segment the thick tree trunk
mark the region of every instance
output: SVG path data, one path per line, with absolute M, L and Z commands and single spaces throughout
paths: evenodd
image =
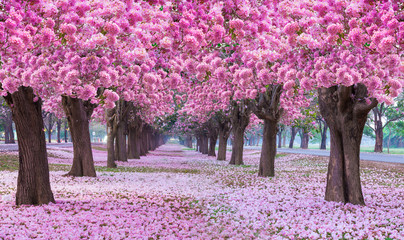
M 265 119 L 264 121 L 264 125 L 263 138 L 261 154 L 259 167 L 259 171 L 258 175 L 266 177 L 270 176 L 274 176 L 275 172 L 274 167 L 276 152 L 276 146 L 277 126 L 278 122 L 277 121 Z
M 125 122 L 121 120 L 118 125 L 117 127 L 117 131 L 115 141 L 115 154 L 116 160 L 121 161 L 127 161 L 128 157 L 127 158 L 126 143 L 126 124 Z
M 116 168 L 117 166 L 115 162 L 115 145 L 114 143 L 116 139 L 117 132 L 118 126 L 117 121 L 118 121 L 116 113 L 116 106 L 115 108 L 106 110 L 107 126 L 107 167 L 110 168 Z
M 128 142 L 131 144 L 128 144 L 129 148 L 128 149 L 129 155 L 128 153 L 128 158 L 131 159 L 140 159 L 140 152 L 139 154 L 140 149 L 139 136 L 139 131 L 134 127 L 130 127 L 129 129 Z
M 244 133 L 245 127 L 244 129 L 237 125 L 233 124 L 233 137 L 232 152 L 230 162 L 230 164 L 235 165 L 242 165 L 244 164 L 243 159 L 243 153 L 244 137 Z
M 201 137 L 201 153 L 204 154 L 208 154 L 209 150 L 208 142 L 208 138 L 205 132 Z
M 85 176 L 96 177 L 96 175 L 93 158 L 89 129 L 89 122 L 93 111 L 95 107 L 88 101 L 84 101 L 80 99 L 63 96 L 62 98 L 62 102 L 65 113 L 66 114 L 72 138 L 74 155 L 72 167 L 70 171 L 67 175 L 76 176 Z
M 230 164 L 235 165 L 243 165 L 243 154 L 244 136 L 245 130 L 248 124 L 250 119 L 251 111 L 246 105 L 245 107 L 244 102 L 239 104 L 233 103 L 233 107 L 231 115 L 232 130 L 233 136 L 232 152 L 230 162 Z
M 324 124 L 321 134 L 321 140 L 320 149 L 326 150 L 324 149 L 326 149 L 327 137 L 327 133 L 328 127 L 327 123 L 324 123 Z
M 218 137 L 219 136 L 216 136 L 212 135 L 214 136 L 210 136 L 209 141 L 209 147 L 208 156 L 216 156 L 215 149 Z
M 230 128 L 228 124 L 226 126 L 222 127 L 221 128 L 219 124 L 219 144 L 218 151 L 217 160 L 226 160 L 227 143 L 229 136 L 230 132 Z
M 112 127 L 110 126 L 108 127 L 107 140 L 107 167 L 110 168 L 116 168 L 117 166 L 115 162 L 115 153 L 114 144 L 114 140 L 116 136 L 116 127 Z
M 16 128 L 18 138 L 19 160 L 19 167 L 17 184 L 16 201 L 16 205 L 29 204 L 31 205 L 46 204 L 50 202 L 55 202 L 50 186 L 48 162 L 47 156 L 45 135 L 43 130 L 44 126 L 42 115 L 41 100 L 34 102 L 33 100 L 35 96 L 33 92 L 32 88 L 20 87 L 17 92 L 7 95 L 5 98 L 11 109 Z
M 380 121 L 375 121 L 375 132 L 376 140 L 375 145 L 374 152 L 383 152 L 383 127 L 381 119 Z
M 293 148 L 293 146 L 296 134 L 297 134 L 296 128 L 295 127 L 291 127 L 291 138 L 289 144 L 289 148 Z
M 192 139 L 192 135 L 186 135 L 185 142 L 185 146 L 189 148 L 193 148 Z
M 301 144 L 301 148 L 304 149 L 308 149 L 309 139 L 309 134 L 302 129 Z
M 327 185 L 326 189 L 325 200 L 364 205 L 364 199 L 362 193 L 359 168 L 360 158 L 360 145 L 364 127 L 366 122 L 368 112 L 378 103 L 374 98 L 371 104 L 367 104 L 364 99 L 367 97 L 367 90 L 365 86 L 360 83 L 355 86 L 345 87 L 342 86 L 338 87 L 322 88 L 318 90 L 319 96 L 319 103 L 321 114 L 325 119 L 330 129 L 331 144 L 330 155 L 327 178 Z

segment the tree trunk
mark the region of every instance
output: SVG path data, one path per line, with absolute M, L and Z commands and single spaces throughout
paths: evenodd
M 297 134 L 296 128 L 295 127 L 291 127 L 291 138 L 289 144 L 289 148 L 293 148 L 293 146 L 296 134 Z
M 307 132 L 306 133 L 304 129 L 302 129 L 301 145 L 301 148 L 304 149 L 308 149 L 309 138 L 309 134 Z
M 43 130 L 44 126 L 42 115 L 41 100 L 34 102 L 33 100 L 35 96 L 32 89 L 28 87 L 19 87 L 18 91 L 12 94 L 8 94 L 5 98 L 11 109 L 16 128 L 18 138 L 19 160 L 19 167 L 17 184 L 16 201 L 16 205 L 29 204 L 31 205 L 46 204 L 50 202 L 55 202 L 50 186 L 48 162 L 47 156 L 45 135 Z
M 56 123 L 57 123 L 57 142 L 60 143 L 61 143 L 61 130 L 62 120 L 60 119 L 58 119 Z
M 118 125 L 117 127 L 117 131 L 115 141 L 115 156 L 116 160 L 121 161 L 127 161 L 128 157 L 127 158 L 126 143 L 126 134 L 125 136 L 126 130 L 126 124 L 124 121 L 120 120 Z
M 117 166 L 115 162 L 115 155 L 114 142 L 116 135 L 116 127 L 112 127 L 110 126 L 108 127 L 107 140 L 107 167 L 110 168 L 116 168 Z
M 52 113 L 49 113 L 48 118 L 48 127 L 47 125 L 48 131 L 48 142 L 51 143 L 52 135 L 52 131 L 54 123 L 54 118 Z
M 324 150 L 326 149 L 327 137 L 327 133 L 328 127 L 327 123 L 324 123 L 323 128 L 321 134 L 321 142 L 320 149 L 324 149 Z
M 192 135 L 186 135 L 185 142 L 185 146 L 189 148 L 193 148 L 192 139 Z
M 226 160 L 227 142 L 229 137 L 230 131 L 230 129 L 229 124 L 223 125 L 221 126 L 219 123 L 219 144 L 218 151 L 217 160 Z
M 278 122 L 277 121 L 265 119 L 264 121 L 264 125 L 263 138 L 261 154 L 260 158 L 259 171 L 258 175 L 266 177 L 270 176 L 274 176 L 275 172 L 274 167 L 276 152 L 276 146 L 277 126 Z
M 64 140 L 66 144 L 68 141 L 68 123 L 67 118 L 64 125 Z
M 128 157 L 130 159 L 140 159 L 140 155 L 139 151 L 140 151 L 139 136 L 139 132 L 136 127 L 131 127 L 129 128 L 128 141 L 131 144 L 128 144 L 129 148 L 128 149 L 129 154 Z
M 107 167 L 110 168 L 116 168 L 117 166 L 115 162 L 115 147 L 114 142 L 116 138 L 118 126 L 117 120 L 118 121 L 116 113 L 116 106 L 115 108 L 106 110 L 107 126 Z
M 382 122 L 383 121 L 379 120 L 375 122 L 375 132 L 376 140 L 375 145 L 374 152 L 383 152 L 383 127 Z
M 282 146 L 285 147 L 286 147 L 286 132 L 283 136 L 283 141 Z
M 205 132 L 201 137 L 201 153 L 204 154 L 208 154 L 209 150 L 208 143 L 208 138 Z
M 215 149 L 218 137 L 217 135 L 215 136 L 216 135 L 211 135 L 209 139 L 209 147 L 208 156 L 214 156 L 214 157 L 216 156 Z
M 278 136 L 278 148 L 281 148 L 282 146 L 282 134 L 283 130 L 281 129 L 280 129 L 277 134 Z M 265 126 L 264 127 L 265 129 Z
M 52 131 L 52 129 L 49 129 L 48 134 L 48 143 L 51 143 Z
M 330 129 L 331 144 L 330 153 L 330 159 L 328 168 L 325 200 L 364 205 L 364 199 L 362 193 L 359 168 L 360 158 L 360 145 L 364 127 L 366 122 L 368 112 L 378 103 L 374 98 L 369 106 L 364 99 L 367 97 L 367 90 L 365 86 L 360 83 L 355 86 L 345 87 L 341 86 L 339 87 L 335 86 L 328 88 L 322 88 L 318 90 L 319 96 L 319 103 L 321 114 L 325 119 Z
M 232 153 L 230 161 L 230 164 L 235 165 L 243 165 L 243 154 L 244 136 L 245 130 L 250 121 L 251 110 L 246 107 L 243 102 L 238 104 L 233 103 L 233 107 L 231 115 L 231 119 L 233 135 Z
M 243 153 L 244 137 L 244 133 L 245 127 L 244 129 L 237 125 L 233 124 L 233 137 L 232 152 L 230 162 L 230 164 L 235 165 L 243 165 Z
M 201 139 L 199 135 L 196 136 L 197 141 L 196 146 L 196 150 L 197 152 L 201 152 L 201 146 L 200 148 L 201 144 Z
M 4 127 L 5 131 L 5 143 L 8 144 L 13 144 L 15 143 L 13 127 L 13 123 L 12 114 L 11 110 L 7 110 L 6 112 L 5 125 Z
M 76 176 L 85 176 L 96 177 L 96 175 L 93 158 L 89 129 L 89 122 L 93 111 L 95 106 L 88 101 L 83 101 L 83 100 L 66 96 L 62 96 L 62 102 L 65 113 L 66 114 L 72 138 L 74 155 L 72 167 L 70 171 L 67 175 Z

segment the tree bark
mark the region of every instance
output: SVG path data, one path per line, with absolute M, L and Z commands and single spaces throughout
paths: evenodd
M 17 184 L 16 201 L 17 205 L 27 204 L 31 205 L 46 204 L 51 202 L 55 202 L 50 186 L 48 162 L 47 156 L 45 135 L 43 130 L 44 126 L 42 115 L 42 104 L 41 100 L 34 102 L 34 93 L 31 87 L 19 87 L 18 91 L 12 94 L 8 94 L 5 98 L 12 111 L 12 115 L 15 123 L 18 137 L 19 161 L 19 167 Z
M 13 123 L 12 114 L 11 110 L 7 110 L 6 112 L 5 125 L 5 143 L 8 144 L 13 144 L 15 143 L 13 127 Z
M 135 127 L 129 127 L 128 131 L 129 129 L 128 142 L 131 144 L 128 144 L 129 148 L 128 149 L 128 158 L 131 159 L 140 159 L 140 155 L 139 150 L 140 152 L 139 134 L 140 134 L 138 129 Z
M 376 121 L 375 122 L 375 134 L 376 140 L 375 145 L 374 152 L 383 152 L 383 136 L 384 138 L 383 131 L 383 125 L 381 119 Z
M 62 120 L 60 119 L 58 119 L 56 123 L 57 123 L 57 142 L 60 143 L 61 143 L 61 130 Z
M 203 133 L 201 137 L 201 153 L 204 154 L 208 154 L 209 150 L 208 143 L 208 137 L 206 133 Z
M 303 149 L 308 149 L 309 138 L 309 134 L 303 129 L 302 128 L 301 141 L 301 146 L 299 146 Z
M 259 171 L 258 175 L 266 177 L 270 176 L 274 176 L 275 172 L 274 168 L 275 164 L 276 148 L 276 143 L 277 127 L 278 121 L 274 120 L 264 119 L 264 125 L 263 138 L 261 154 L 260 159 Z
M 227 146 L 228 139 L 231 132 L 231 121 L 229 117 L 227 116 L 219 116 L 218 122 L 219 138 L 219 144 L 218 151 L 217 160 L 226 160 L 226 156 Z
M 209 147 L 208 156 L 214 156 L 214 157 L 216 156 L 215 149 L 218 137 L 217 135 L 215 136 L 216 135 L 211 135 L 209 139 Z
M 93 158 L 89 129 L 89 122 L 93 111 L 95 106 L 88 101 L 84 101 L 80 99 L 74 98 L 67 96 L 62 96 L 62 102 L 65 113 L 66 114 L 72 138 L 74 155 L 72 168 L 67 175 L 76 176 L 83 176 L 96 177 L 96 175 Z
M 328 126 L 326 122 L 325 121 L 323 125 L 321 129 L 321 125 L 322 121 L 320 121 L 321 138 L 321 140 L 320 149 L 321 149 L 325 150 L 326 148 L 327 138 L 327 134 Z
M 116 168 L 117 166 L 115 162 L 115 146 L 114 142 L 116 138 L 117 130 L 118 126 L 117 121 L 118 121 L 116 113 L 116 106 L 115 108 L 106 110 L 107 126 L 107 167 L 110 168 Z
M 115 156 L 116 160 L 121 161 L 128 161 L 127 153 L 126 148 L 126 125 L 125 121 L 120 120 L 117 127 L 117 131 L 115 141 Z
M 243 165 L 243 153 L 244 137 L 245 129 L 249 123 L 251 112 L 249 108 L 244 105 L 244 102 L 238 104 L 233 102 L 233 107 L 231 115 L 231 121 L 232 125 L 233 137 L 232 152 L 230 162 L 231 165 Z
M 48 116 L 48 122 L 47 126 L 48 134 L 48 142 L 51 143 L 52 135 L 52 131 L 54 124 L 54 118 L 53 113 L 49 113 Z
M 66 118 L 64 126 L 64 140 L 66 144 L 68 141 L 68 122 Z
M 239 126 L 237 124 L 233 124 L 233 138 L 234 136 L 232 147 L 232 152 L 230 162 L 231 165 L 242 165 L 244 164 L 243 159 L 243 154 L 244 136 L 244 132 L 245 128 L 243 129 Z
M 189 148 L 193 148 L 192 139 L 192 135 L 186 135 L 185 140 L 185 146 Z
M 259 176 L 267 177 L 274 176 L 275 172 L 274 166 L 276 153 L 276 149 L 278 125 L 281 116 L 284 110 L 280 106 L 280 98 L 282 91 L 282 86 L 278 85 L 271 85 L 265 93 L 261 93 L 257 98 L 255 102 L 252 106 L 252 110 L 256 116 L 264 121 L 263 139 L 260 159 L 259 172 Z
M 224 130 L 219 130 L 219 144 L 218 151 L 217 160 L 226 160 L 227 143 L 229 135 L 230 134 L 226 134 Z
M 279 129 L 277 134 L 278 136 L 278 148 L 281 148 L 282 146 L 282 136 L 283 128 L 277 128 Z
M 289 144 L 289 148 L 293 148 L 293 146 L 296 134 L 297 134 L 296 128 L 295 127 L 291 127 L 291 138 Z
M 367 96 L 367 90 L 365 86 L 360 83 L 355 86 L 346 87 L 342 86 L 335 86 L 328 88 L 322 88 L 318 90 L 320 110 L 330 129 L 331 144 L 330 155 L 327 177 L 327 185 L 326 189 L 325 200 L 364 205 L 364 200 L 361 187 L 359 167 L 360 159 L 360 145 L 364 128 L 367 118 L 367 114 L 373 107 L 377 105 L 377 101 L 373 98 L 371 104 L 367 104 L 365 100 Z
M 283 138 L 282 143 L 283 141 L 282 146 L 285 147 L 286 147 L 286 132 L 283 136 Z

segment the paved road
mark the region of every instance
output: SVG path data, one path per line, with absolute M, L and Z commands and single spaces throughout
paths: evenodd
M 396 154 L 374 153 L 368 153 L 362 152 L 360 155 L 361 160 L 378 161 L 384 162 L 399 163 L 404 164 L 404 155 Z M 282 148 L 278 148 L 277 152 L 294 153 L 311 155 L 324 156 L 329 156 L 331 151 L 327 150 L 305 149 L 296 149 Z M 259 146 L 246 146 L 247 149 L 255 149 L 259 150 L 262 148 Z
M 0 152 L 18 151 L 18 144 L 0 144 Z M 47 143 L 47 147 L 56 147 L 61 148 L 72 147 L 72 143 Z

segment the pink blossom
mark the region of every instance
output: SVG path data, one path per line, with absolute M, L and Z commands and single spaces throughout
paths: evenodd
M 119 34 L 121 30 L 120 30 L 119 26 L 115 23 L 114 23 L 109 22 L 105 24 L 105 30 L 109 33 L 107 34 L 112 34 L 110 35 L 115 36 Z
M 14 36 L 13 36 L 9 38 L 9 42 L 12 49 L 18 53 L 20 53 L 24 50 L 25 46 L 25 45 L 22 39 L 18 37 Z
M 381 53 L 385 53 L 391 50 L 392 49 L 395 42 L 395 41 L 394 37 L 390 36 L 386 36 L 388 37 L 383 38 L 378 46 L 378 48 Z
M 171 48 L 173 41 L 172 39 L 168 37 L 164 37 L 164 38 L 160 40 L 160 43 L 161 47 L 168 49 Z
M 288 35 L 291 35 L 296 33 L 299 29 L 299 26 L 297 22 L 291 22 L 293 23 L 289 23 L 284 27 L 283 31 Z
M 355 46 L 359 47 L 363 44 L 364 36 L 363 30 L 360 28 L 355 28 L 351 30 L 348 36 L 348 37 L 352 42 Z
M 241 30 L 243 28 L 244 24 L 244 22 L 240 19 L 233 19 L 235 20 L 230 20 L 229 23 L 230 28 L 236 29 L 237 30 Z
M 283 87 L 284 89 L 284 90 L 288 91 L 292 89 L 293 89 L 293 88 L 295 85 L 295 81 L 291 80 L 290 80 L 286 82 Z
M 327 28 L 327 32 L 331 35 L 337 35 L 337 34 L 342 32 L 343 30 L 343 26 L 340 24 L 330 24 Z
M 72 35 L 76 33 L 77 29 L 76 28 L 73 24 L 62 24 L 61 27 L 60 26 L 62 32 L 68 35 Z

